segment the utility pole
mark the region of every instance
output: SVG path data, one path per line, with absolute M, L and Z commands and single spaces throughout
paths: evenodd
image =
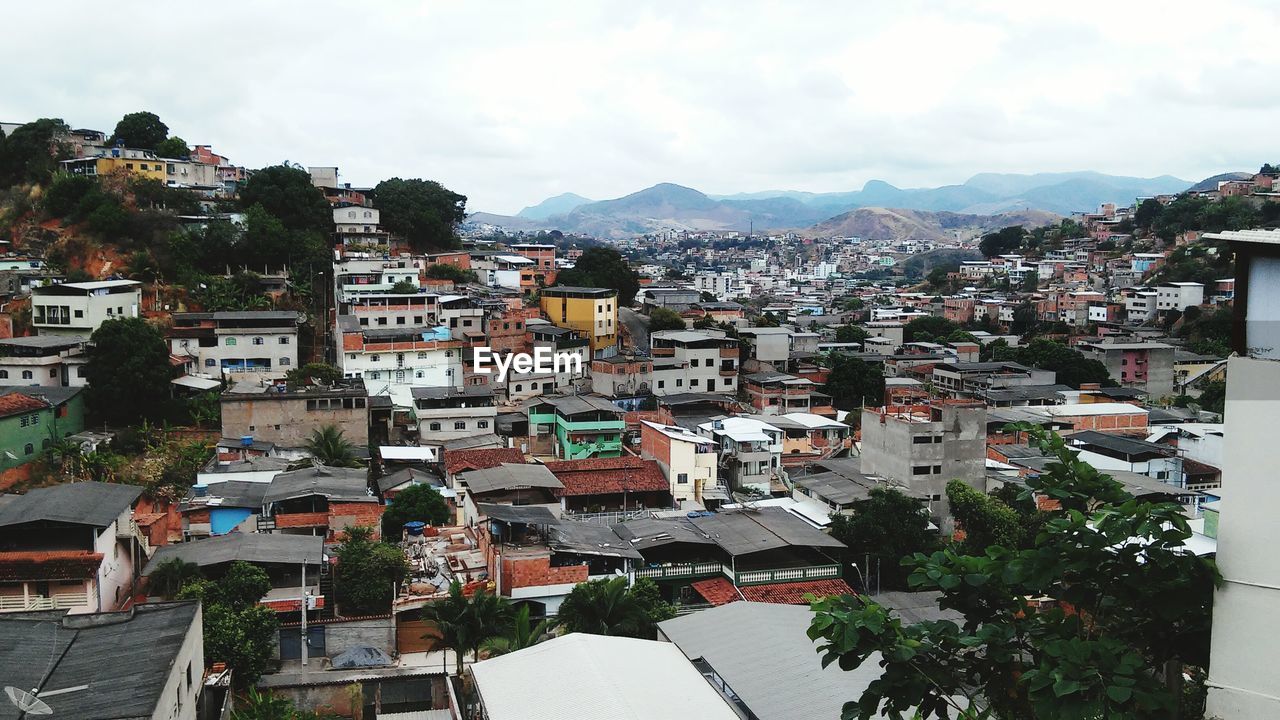
M 308 612 L 308 597 L 306 579 L 306 564 L 304 560 L 301 566 L 301 591 L 300 595 L 301 625 L 300 637 L 301 657 L 301 666 L 307 667 L 309 656 L 307 620 Z

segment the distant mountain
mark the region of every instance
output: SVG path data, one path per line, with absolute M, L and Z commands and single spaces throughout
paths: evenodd
M 565 214 L 582 205 L 594 202 L 589 199 L 573 193 L 565 193 L 544 200 L 536 205 L 525 207 L 516 216 L 533 220 L 544 220 L 555 215 Z
M 1217 190 L 1219 182 L 1235 180 L 1247 180 L 1252 178 L 1255 173 L 1249 172 L 1229 172 L 1212 176 L 1201 181 L 1187 189 L 1192 192 L 1204 192 Z
M 968 236 L 1013 225 L 1036 227 L 1056 222 L 1060 217 L 1044 211 L 1034 210 L 987 215 L 964 214 L 945 211 L 937 212 L 904 209 L 860 208 L 820 222 L 809 229 L 807 233 L 815 237 L 855 236 L 873 240 L 902 240 L 937 241 L 952 238 L 957 234 Z

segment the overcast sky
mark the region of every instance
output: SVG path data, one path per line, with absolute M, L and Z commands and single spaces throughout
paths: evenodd
M 1097 171 L 1142 176 L 1170 174 L 1191 180 L 1280 160 L 1274 137 L 1280 102 L 1275 34 L 1280 25 L 1280 2 L 898 2 L 800 1 L 540 2 L 246 2 L 78 4 L 48 0 L 5 7 L 0 59 L 6 74 L 0 120 L 14 123 L 48 115 L 109 132 L 123 113 L 151 109 L 189 143 L 209 144 L 238 164 L 255 167 L 284 161 L 339 166 L 345 181 L 363 186 L 391 176 L 433 178 L 470 197 L 469 209 L 508 213 L 567 190 L 602 200 L 668 180 L 716 194 L 781 188 L 840 192 L 879 178 L 903 187 L 958 183 L 977 172 Z

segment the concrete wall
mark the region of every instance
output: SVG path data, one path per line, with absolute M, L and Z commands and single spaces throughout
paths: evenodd
M 1280 507 L 1280 483 L 1275 482 L 1275 469 L 1280 463 L 1280 452 L 1274 436 L 1276 418 L 1280 418 L 1280 362 L 1238 357 L 1229 359 L 1226 407 L 1225 463 L 1222 484 L 1231 488 L 1221 501 L 1217 561 L 1225 583 L 1215 592 L 1207 716 L 1240 720 L 1262 720 L 1280 717 L 1280 675 L 1275 669 L 1280 662 L 1280 646 L 1269 640 L 1280 635 L 1280 555 L 1273 551 L 1280 543 L 1280 523 L 1276 523 L 1276 508 Z
M 153 715 L 153 720 L 196 720 L 198 708 L 197 700 L 203 685 L 204 658 L 202 628 L 202 609 L 198 609 L 166 678 Z M 140 638 L 139 642 L 145 642 L 145 638 Z
M 986 446 L 986 407 L 944 406 L 941 421 L 911 422 L 889 415 L 882 416 L 876 409 L 865 409 L 862 418 L 862 472 L 882 476 L 938 500 L 945 498 L 946 483 L 958 478 L 978 489 L 984 489 Z M 935 503 L 934 508 L 945 517 L 949 512 L 945 502 Z M 916 437 L 941 438 L 940 442 L 916 442 Z M 914 469 L 928 466 L 929 472 L 917 474 Z
M 224 395 L 221 404 L 223 437 L 253 436 L 255 439 L 274 443 L 285 448 L 305 447 L 313 430 L 332 424 L 344 432 L 346 440 L 357 447 L 368 444 L 368 419 L 367 398 L 357 397 L 362 407 L 308 410 L 307 397 L 303 395 L 271 395 L 265 392 L 260 394 L 236 394 Z M 352 399 L 335 397 L 331 400 L 347 400 Z M 326 399 L 317 395 L 316 399 Z

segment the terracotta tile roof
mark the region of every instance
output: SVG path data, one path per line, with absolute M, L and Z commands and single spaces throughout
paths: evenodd
M 103 558 L 103 554 L 70 550 L 68 551 L 28 551 L 0 552 L 0 581 L 88 579 L 94 577 Z
M 691 587 L 708 602 L 716 606 L 733 602 L 744 598 L 749 601 L 779 604 L 807 604 L 804 595 L 811 594 L 820 598 L 835 595 L 851 595 L 855 593 L 848 584 L 839 579 L 832 579 L 787 583 L 781 583 L 745 586 L 736 589 L 728 579 L 721 577 L 691 583 Z
M 518 448 L 479 448 L 475 449 L 445 450 L 445 468 L 447 473 L 451 475 L 464 470 L 478 470 L 494 468 L 506 463 L 511 464 L 525 463 L 525 458 Z
M 32 411 L 44 410 L 50 406 L 46 401 L 17 392 L 11 392 L 0 397 L 0 418 Z
M 632 457 L 617 457 L 550 462 L 545 465 L 564 485 L 563 489 L 554 491 L 557 496 L 573 496 L 622 493 L 624 489 L 628 492 L 669 491 L 669 484 L 656 461 Z

